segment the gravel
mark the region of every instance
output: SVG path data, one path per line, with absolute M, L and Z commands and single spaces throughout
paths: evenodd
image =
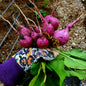
M 75 20 L 77 18 L 83 13 L 85 14 L 86 13 L 85 10 L 84 4 L 80 1 L 82 0 L 58 0 L 60 1 L 55 2 L 57 1 L 53 1 L 54 3 L 50 5 L 49 3 L 49 5 L 53 10 L 55 6 L 57 6 L 56 13 L 56 15 L 55 15 L 59 20 L 60 26 L 59 24 L 59 29 L 62 29 L 66 27 L 67 25 L 68 24 Z M 74 25 L 71 29 L 70 27 L 69 35 L 70 33 L 70 38 L 67 44 L 63 46 L 60 46 L 59 48 L 65 51 L 66 50 L 68 50 L 74 48 L 79 48 L 85 50 L 86 50 L 86 25 L 84 23 L 85 16 L 84 16 L 75 24 Z

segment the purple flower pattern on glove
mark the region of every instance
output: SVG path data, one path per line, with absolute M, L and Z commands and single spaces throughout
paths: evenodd
M 36 62 L 39 60 L 37 59 L 43 58 L 45 60 L 49 61 L 54 59 L 55 58 L 53 53 L 52 50 L 51 50 L 47 48 L 47 49 L 33 48 L 22 48 L 19 52 L 12 56 L 12 57 L 16 59 L 17 63 L 25 70 L 23 71 L 26 71 L 30 68 L 31 64 L 31 63 Z

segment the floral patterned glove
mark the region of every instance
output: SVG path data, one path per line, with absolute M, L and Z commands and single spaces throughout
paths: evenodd
M 17 53 L 13 56 L 12 57 L 16 59 L 17 63 L 25 70 L 23 71 L 26 71 L 30 68 L 31 64 L 31 63 L 36 62 L 39 60 L 37 59 L 43 58 L 44 60 L 48 60 L 49 61 L 54 59 L 58 54 L 58 52 L 56 52 L 48 48 L 47 49 L 33 48 L 24 48 L 22 49 Z

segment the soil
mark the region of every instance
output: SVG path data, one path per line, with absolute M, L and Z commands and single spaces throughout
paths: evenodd
M 55 14 L 55 18 L 56 16 L 59 20 L 59 28 L 57 29 L 62 29 L 66 27 L 68 23 L 69 24 L 70 23 L 80 16 L 83 12 L 86 13 L 85 10 L 86 12 L 86 5 L 84 2 L 83 4 L 81 0 L 49 0 L 48 5 L 47 3 L 47 8 L 44 8 L 44 0 L 33 0 L 39 9 L 41 9 L 48 12 L 47 13 L 47 14 L 51 14 L 51 13 L 56 6 L 57 6 L 56 12 Z M 85 51 L 86 51 L 86 18 L 84 15 L 80 20 L 80 21 L 75 24 L 71 29 L 70 27 L 70 33 L 69 31 L 70 38 L 67 44 L 64 45 L 62 46 L 57 47 L 63 50 L 63 51 L 68 50 L 74 48 L 79 48 Z M 7 37 L 5 41 L 0 48 L 0 62 L 4 62 L 6 58 L 10 52 L 15 41 L 15 39 L 19 36 L 12 30 L 11 30 Z M 15 1 L 19 6 L 27 17 L 33 20 L 37 23 L 36 20 L 35 14 L 27 7 L 26 3 L 28 3 L 28 0 L 15 0 Z M 15 18 L 18 14 L 18 11 L 14 5 L 13 5 L 4 13 L 3 17 L 7 19 L 8 19 L 12 24 L 14 20 L 13 19 L 12 15 L 15 14 Z M 8 31 L 10 27 L 9 24 L 8 24 L 1 19 L 0 20 L 0 44 L 1 42 Z M 5 2 L 2 1 L 4 0 L 0 1 L 0 13 L 3 13 L 6 8 L 11 2 L 8 1 L 10 0 L 5 0 Z M 18 41 L 13 50 L 9 58 L 14 54 L 20 50 L 21 48 L 20 44 L 19 46 L 19 41 Z M 18 19 L 20 23 L 26 25 L 28 27 L 22 15 L 20 15 L 20 17 Z M 16 26 L 18 25 L 14 25 L 19 32 L 20 30 L 21 29 Z M 39 20 L 40 25 L 42 24 L 41 20 Z M 31 8 L 35 10 L 33 7 Z M 32 22 L 31 25 L 33 25 Z M 7 6 L 4 5 L 6 4 Z M 7 28 L 8 26 L 8 30 Z

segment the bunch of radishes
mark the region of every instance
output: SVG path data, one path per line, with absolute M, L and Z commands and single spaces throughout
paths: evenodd
M 54 10 L 52 14 L 51 15 L 47 15 L 44 19 L 36 5 L 30 0 L 29 0 L 31 4 L 32 3 L 33 4 L 35 8 L 38 12 L 41 19 L 43 23 L 41 28 L 39 27 L 34 23 L 36 27 L 35 28 L 31 27 L 29 22 L 27 20 L 25 16 L 24 14 L 24 16 L 29 26 L 29 28 L 24 27 L 23 25 L 19 25 L 19 26 L 21 29 L 20 33 L 13 28 L 18 34 L 20 37 L 20 44 L 21 46 L 26 48 L 27 46 L 27 48 L 30 47 L 37 47 L 41 48 L 54 47 L 50 45 L 51 41 L 47 38 L 49 37 L 44 36 L 43 33 L 47 33 L 52 39 L 52 37 L 58 40 L 59 40 L 59 45 L 63 45 L 67 43 L 69 39 L 69 28 L 73 26 L 78 20 L 79 22 L 79 18 L 80 19 L 82 15 L 74 21 L 72 23 L 68 24 L 66 28 L 61 30 L 57 30 L 59 26 L 59 20 L 55 17 L 54 16 L 56 9 L 56 7 Z M 20 9 L 19 7 L 19 9 L 22 14 L 22 11 Z M 17 4 L 16 6 L 18 7 Z

